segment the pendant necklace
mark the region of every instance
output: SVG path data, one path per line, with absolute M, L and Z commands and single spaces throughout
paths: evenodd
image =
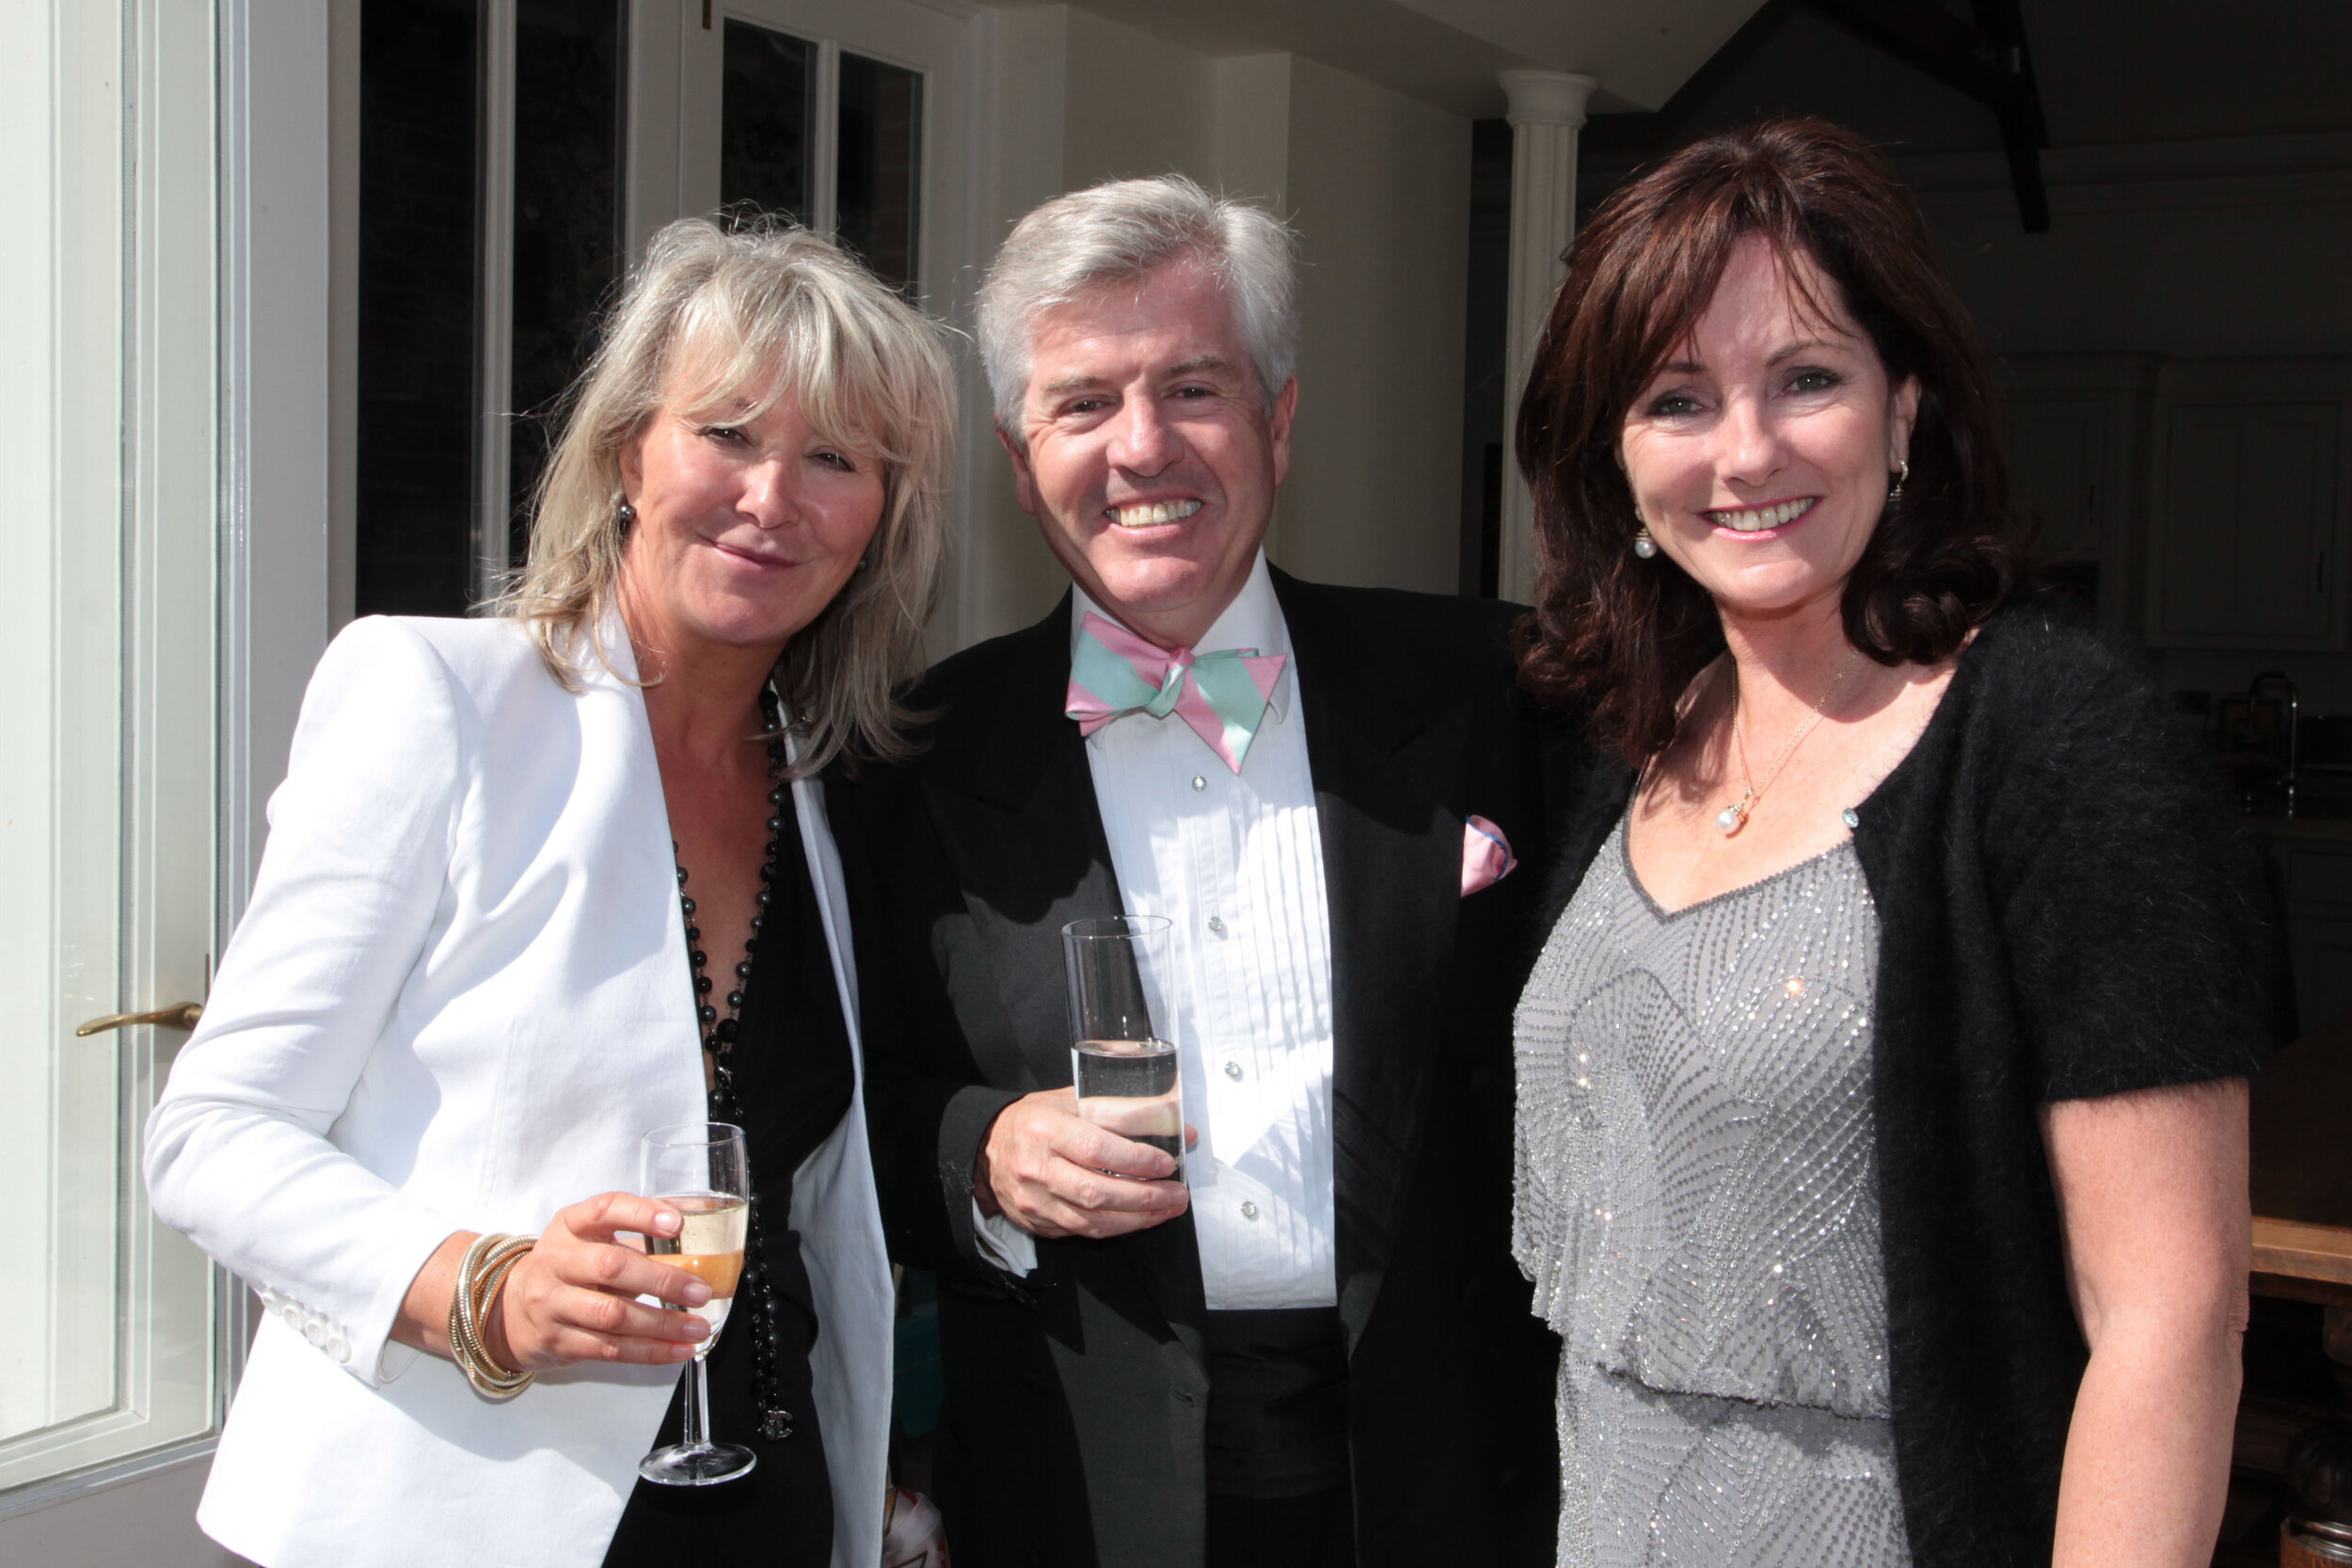
M 1840 670 L 1813 709 L 1812 717 L 1799 728 L 1784 747 L 1760 785 L 1756 782 L 1748 763 L 1740 717 L 1742 703 L 1738 688 L 1737 665 L 1734 661 L 1735 705 L 1732 721 L 1735 744 L 1745 785 L 1743 796 L 1716 816 L 1715 825 L 1726 838 L 1737 834 L 1744 826 L 1763 793 L 1769 789 L 1799 746 L 1823 720 L 1827 709 L 1854 667 L 1861 650 L 1852 648 Z

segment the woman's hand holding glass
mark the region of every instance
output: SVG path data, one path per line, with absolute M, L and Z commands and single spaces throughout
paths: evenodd
M 693 1275 L 647 1256 L 633 1237 L 678 1235 L 683 1218 L 675 1205 L 617 1190 L 599 1195 L 561 1210 L 549 1220 L 532 1249 L 508 1274 L 483 1332 L 492 1360 L 513 1370 L 542 1370 L 580 1361 L 673 1365 L 691 1359 L 708 1329 L 692 1309 L 707 1304 L 710 1288 Z M 412 1282 L 392 1338 L 438 1354 L 449 1354 L 446 1326 L 458 1267 L 477 1233 L 458 1232 L 446 1239 Z
M 586 1361 L 674 1365 L 689 1359 L 709 1330 L 691 1309 L 707 1304 L 711 1289 L 692 1274 L 650 1257 L 634 1243 L 634 1235 L 675 1236 L 683 1221 L 676 1208 L 659 1199 L 611 1191 L 562 1210 L 548 1223 L 532 1253 L 509 1275 L 494 1316 L 498 1337 L 488 1347 L 501 1363 L 520 1371 Z M 655 1297 L 661 1305 L 647 1305 L 639 1297 Z

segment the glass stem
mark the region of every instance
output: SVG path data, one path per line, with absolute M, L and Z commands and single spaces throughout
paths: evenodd
M 696 1450 L 708 1447 L 708 1418 L 706 1362 L 704 1356 L 696 1355 L 691 1363 L 691 1398 L 686 1401 L 682 1414 L 682 1448 Z

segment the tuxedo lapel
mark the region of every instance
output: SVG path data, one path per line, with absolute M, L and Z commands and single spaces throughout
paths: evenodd
M 1340 1307 L 1352 1347 L 1371 1314 L 1395 1239 L 1420 1148 L 1435 1041 L 1441 1039 L 1458 905 L 1469 706 L 1365 639 L 1318 589 L 1276 572 L 1273 578 L 1289 626 L 1305 720 L 1325 866 L 1333 973 L 1335 1194 Z
M 957 744 L 928 771 L 926 800 L 973 920 L 989 946 L 996 991 L 1018 1040 L 1026 1072 L 1039 1087 L 1062 1086 L 1070 1082 L 1060 927 L 1072 920 L 1119 914 L 1120 903 L 1080 736 L 1061 711 L 1061 687 L 1067 677 L 1066 610 L 1022 635 L 1004 661 L 996 689 L 968 701 L 971 712 L 949 715 Z
M 1068 597 L 1044 621 L 1018 635 L 1007 652 L 996 690 L 970 704 L 976 712 L 949 716 L 953 740 L 927 771 L 926 802 L 993 972 L 993 983 L 1033 1088 L 1061 1087 L 1072 1084 L 1062 927 L 1074 920 L 1120 915 L 1123 910 L 1080 732 L 1063 711 L 1069 670 Z M 1117 1243 L 1140 1275 L 1149 1297 L 1192 1354 L 1206 1363 L 1200 1330 L 1206 1308 L 1193 1227 L 1188 1213 Z M 1046 1243 L 1040 1252 L 1044 1260 L 1058 1243 Z

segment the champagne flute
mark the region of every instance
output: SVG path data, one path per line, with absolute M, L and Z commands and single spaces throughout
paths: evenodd
M 1160 916 L 1120 917 L 1074 921 L 1063 927 L 1074 1089 L 1079 1116 L 1112 1132 L 1168 1153 L 1178 1164 L 1170 1179 L 1182 1180 L 1184 1132 L 1179 1054 L 1172 1038 L 1172 1015 L 1163 994 L 1171 972 L 1168 954 L 1173 922 Z
M 646 1236 L 648 1252 L 698 1275 L 711 1290 L 710 1301 L 693 1310 L 709 1324 L 709 1334 L 696 1344 L 688 1373 L 691 1389 L 684 1402 L 682 1442 L 652 1450 L 639 1464 L 639 1473 L 646 1480 L 665 1485 L 708 1485 L 737 1479 L 752 1471 L 757 1459 L 748 1448 L 710 1441 L 706 1360 L 725 1322 L 741 1273 L 748 1230 L 750 1188 L 744 1136 L 741 1129 L 723 1123 L 691 1122 L 656 1128 L 642 1137 L 642 1191 L 680 1210 L 683 1221 L 677 1237 Z

